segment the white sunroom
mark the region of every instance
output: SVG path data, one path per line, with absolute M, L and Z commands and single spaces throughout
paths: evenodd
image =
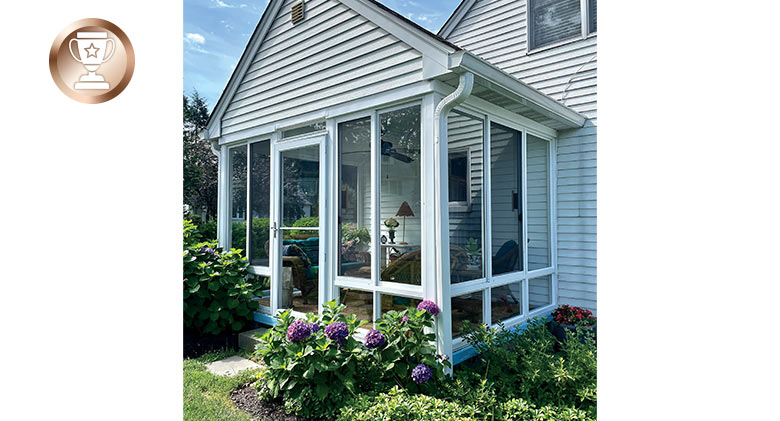
M 202 135 L 211 142 L 219 160 L 218 236 L 221 246 L 245 249 L 252 273 L 268 277 L 268 287 L 255 320 L 272 324 L 272 314 L 287 308 L 299 313 L 318 312 L 326 301 L 337 300 L 360 318 L 371 323 L 385 311 L 413 306 L 425 298 L 435 301 L 443 311 L 437 318 L 438 349 L 458 362 L 469 352 L 460 336 L 463 322 L 514 325 L 550 312 L 557 303 L 556 254 L 555 154 L 558 131 L 583 127 L 585 118 L 474 55 L 431 34 L 373 0 L 287 0 L 270 2 Z

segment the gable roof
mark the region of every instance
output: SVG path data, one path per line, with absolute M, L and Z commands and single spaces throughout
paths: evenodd
M 444 38 L 448 37 L 461 20 L 463 19 L 468 12 L 477 1 L 478 0 L 462 0 L 459 5 L 440 29 L 437 34 L 438 37 Z
M 452 53 L 463 49 L 424 28 L 375 0 L 336 0 L 343 4 L 412 47 L 440 64 L 445 70 L 448 66 L 448 56 Z M 248 69 L 272 23 L 278 14 L 284 0 L 270 0 L 260 20 L 254 30 L 236 66 L 212 111 L 207 122 L 205 137 L 212 138 L 220 136 L 219 125 L 214 123 L 220 120 Z

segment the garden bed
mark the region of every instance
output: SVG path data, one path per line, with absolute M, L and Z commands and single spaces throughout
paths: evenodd
M 254 418 L 262 420 L 279 421 L 319 421 L 319 419 L 304 418 L 291 414 L 286 414 L 284 410 L 281 406 L 281 402 L 271 401 L 265 401 L 260 398 L 256 388 L 252 385 L 246 385 L 230 393 L 230 398 L 238 408 L 242 410 Z
M 207 353 L 224 350 L 233 351 L 238 349 L 238 333 L 228 332 L 224 332 L 217 335 L 201 335 L 195 332 L 185 329 L 183 337 L 183 358 L 197 358 Z

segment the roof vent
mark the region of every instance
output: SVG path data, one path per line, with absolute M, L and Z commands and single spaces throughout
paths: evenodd
M 296 24 L 304 19 L 304 1 L 300 0 L 292 5 L 291 10 L 291 23 Z

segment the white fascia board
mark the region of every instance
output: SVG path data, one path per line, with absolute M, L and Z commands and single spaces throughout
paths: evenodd
M 215 138 L 221 136 L 221 123 L 222 117 L 238 88 L 253 60 L 256 53 L 270 28 L 282 5 L 283 1 L 279 0 L 278 1 L 270 0 L 266 10 L 251 37 L 228 83 L 213 110 L 206 128 L 209 138 Z
M 496 91 L 550 118 L 562 123 L 568 128 L 582 128 L 587 118 L 524 83 L 515 77 L 505 72 L 467 51 L 459 51 L 450 55 L 449 69 L 458 73 L 471 72 L 480 77 L 489 89 Z
M 451 16 L 440 30 L 439 29 L 438 35 L 446 39 L 470 10 L 477 0 L 463 0 L 461 4 L 456 9 Z
M 428 79 L 448 72 L 449 55 L 457 50 L 446 44 L 435 39 L 431 36 L 424 34 L 421 29 L 413 26 L 368 0 L 341 0 L 339 1 L 381 28 L 423 54 L 424 68 L 424 77 Z

